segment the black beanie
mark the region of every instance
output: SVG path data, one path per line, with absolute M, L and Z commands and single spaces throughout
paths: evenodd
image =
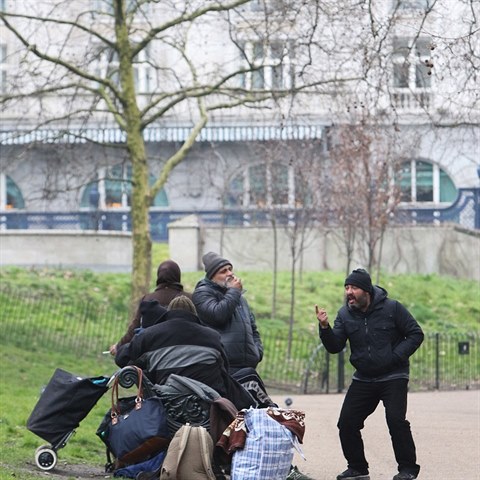
M 217 271 L 221 268 L 226 265 L 232 265 L 232 263 L 228 260 L 219 256 L 218 254 L 211 252 L 207 252 L 202 258 L 203 263 L 205 267 L 206 277 L 209 279 L 211 279 Z
M 160 321 L 163 316 L 167 313 L 167 309 L 163 306 L 156 300 L 143 300 L 140 304 L 139 308 L 141 316 L 141 325 L 143 328 L 147 328 L 155 324 Z
M 361 269 L 356 269 L 351 272 L 349 276 L 345 280 L 344 285 L 352 285 L 360 288 L 365 291 L 369 293 L 373 293 L 373 288 L 371 278 L 369 274 L 366 270 L 359 268 Z

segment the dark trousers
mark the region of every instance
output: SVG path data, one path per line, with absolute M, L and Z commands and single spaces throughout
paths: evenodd
M 416 451 L 410 428 L 410 424 L 406 419 L 408 383 L 408 379 L 397 379 L 387 381 L 370 383 L 353 380 L 346 394 L 338 422 L 339 434 L 343 452 L 349 467 L 363 473 L 368 473 L 368 464 L 364 454 L 364 446 L 361 434 L 365 419 L 374 412 L 380 401 L 382 401 L 385 409 L 386 420 L 391 438 L 394 452 L 399 471 L 418 475 L 420 467 L 416 462 Z

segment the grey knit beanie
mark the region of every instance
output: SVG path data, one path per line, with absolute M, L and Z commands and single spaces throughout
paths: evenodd
M 207 252 L 202 258 L 203 263 L 205 267 L 206 277 L 209 279 L 211 279 L 219 269 L 226 265 L 232 265 L 232 263 L 228 260 L 219 256 L 218 254 L 211 252 Z

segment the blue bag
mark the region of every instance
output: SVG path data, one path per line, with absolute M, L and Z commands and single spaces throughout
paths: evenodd
M 118 399 L 119 377 L 116 377 L 112 389 L 112 407 L 103 420 L 97 433 L 116 459 L 115 466 L 117 468 L 145 461 L 167 448 L 171 438 L 168 428 L 166 410 L 160 398 L 156 397 L 143 398 L 142 381 L 142 370 L 138 369 L 139 386 L 137 396 L 124 399 Z
M 164 450 L 159 453 L 150 459 L 143 462 L 131 465 L 115 470 L 113 476 L 117 477 L 136 478 L 140 472 L 154 472 L 160 469 L 161 465 L 162 465 L 167 452 L 167 450 Z

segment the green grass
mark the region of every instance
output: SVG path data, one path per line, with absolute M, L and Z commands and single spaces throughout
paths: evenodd
M 402 302 L 411 312 L 427 331 L 477 331 L 480 323 L 480 286 L 478 282 L 434 275 L 385 275 L 381 277 L 379 284 L 388 290 L 389 296 Z M 129 274 L 97 273 L 79 270 L 27 269 L 10 267 L 0 269 L 0 285 L 9 292 L 24 292 L 26 296 L 34 294 L 41 298 L 55 298 L 66 304 L 87 300 L 94 305 L 108 305 L 122 314 L 128 311 L 131 284 Z M 296 328 L 316 329 L 316 319 L 314 313 L 314 303 L 326 307 L 332 318 L 343 302 L 343 283 L 345 275 L 341 272 L 318 271 L 314 272 L 303 272 L 296 280 L 294 319 Z M 283 328 L 289 324 L 291 293 L 289 272 L 280 272 L 278 276 L 276 315 L 272 319 L 272 272 L 237 271 L 247 291 L 246 296 L 255 313 L 259 326 L 266 328 Z M 168 245 L 155 243 L 153 248 L 151 289 L 155 286 L 156 268 L 161 261 L 168 258 Z M 204 276 L 204 272 L 183 272 L 182 281 L 187 291 L 193 291 L 197 282 Z
M 26 421 L 38 399 L 42 386 L 46 385 L 56 367 L 84 376 L 110 375 L 116 368 L 110 356 L 82 358 L 71 354 L 61 354 L 36 347 L 33 337 L 27 344 L 13 344 L 6 339 L 2 343 L 0 379 L 0 480 L 14 478 L 28 480 L 46 477 L 34 465 L 34 450 L 46 442 L 27 430 Z M 391 297 L 400 300 L 420 322 L 426 332 L 478 332 L 480 321 L 480 291 L 478 282 L 431 275 L 384 275 L 379 283 L 387 289 Z M 126 274 L 104 274 L 74 270 L 2 268 L 0 272 L 1 291 L 24 293 L 26 298 L 33 295 L 40 299 L 55 299 L 65 306 L 74 305 L 80 300 L 89 301 L 94 307 L 109 305 L 118 312 L 119 321 L 128 322 L 128 301 L 130 293 L 130 276 Z M 316 332 L 315 303 L 327 307 L 332 318 L 342 303 L 344 272 L 305 272 L 297 281 L 295 308 L 295 328 Z M 287 328 L 290 316 L 290 279 L 288 273 L 280 272 L 278 280 L 277 316 L 271 319 L 272 303 L 271 299 L 272 283 L 271 272 L 238 272 L 247 290 L 246 296 L 256 315 L 260 331 Z M 102 468 L 105 461 L 105 451 L 95 432 L 109 405 L 109 396 L 105 395 L 82 423 L 76 434 L 59 453 L 59 465 L 84 463 Z M 153 289 L 157 264 L 169 255 L 165 245 L 155 244 L 152 274 Z M 186 290 L 192 291 L 204 272 L 187 272 L 182 279 Z M 14 315 L 14 311 L 7 311 L 0 305 L 0 315 Z M 30 315 L 35 318 L 35 308 Z
M 34 456 L 36 448 L 48 443 L 26 429 L 27 420 L 39 397 L 42 387 L 46 385 L 57 367 L 84 376 L 110 375 L 115 369 L 111 358 L 86 360 L 70 355 L 61 355 L 52 351 L 41 351 L 11 346 L 2 346 L 1 358 L 0 425 L 0 479 L 22 478 L 26 480 L 45 476 L 35 467 Z M 109 406 L 109 394 L 103 396 L 77 430 L 73 438 L 68 442 L 66 447 L 58 451 L 59 465 L 87 463 L 101 467 L 105 462 L 105 450 L 102 443 L 94 433 Z M 31 469 L 31 475 L 25 472 Z

